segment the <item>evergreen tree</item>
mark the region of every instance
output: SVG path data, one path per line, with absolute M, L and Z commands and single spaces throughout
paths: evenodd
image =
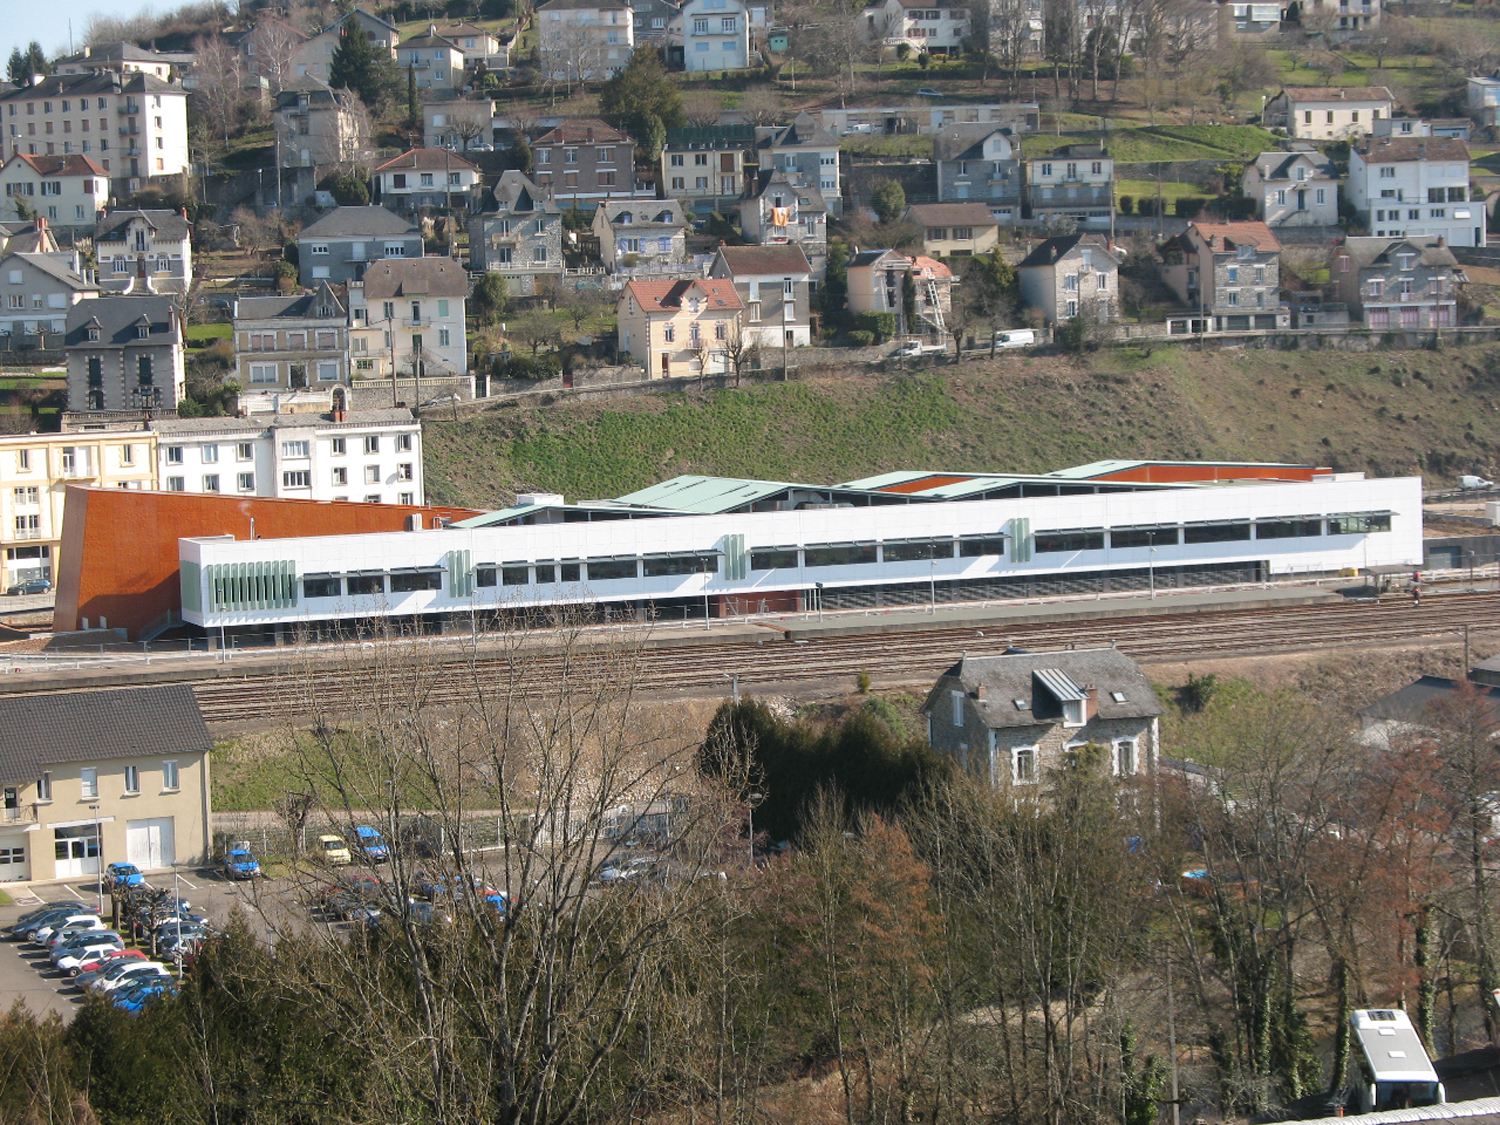
M 19 48 L 13 48 L 7 67 L 7 76 L 10 82 L 20 86 L 25 80 L 25 57 Z
M 417 128 L 421 121 L 421 114 L 413 63 L 409 62 L 407 78 L 407 114 L 410 127 Z
M 342 27 L 339 42 L 331 59 L 329 84 L 334 87 L 349 90 L 368 106 L 373 107 L 388 100 L 394 93 L 391 83 L 399 81 L 389 58 L 377 53 L 355 19 L 348 19 Z
M 659 161 L 666 142 L 666 128 L 661 118 L 654 114 L 646 114 L 643 131 L 640 142 L 642 157 L 654 167 Z
M 14 48 L 8 60 L 7 75 L 10 81 L 18 85 L 30 85 L 33 75 L 45 75 L 51 71 L 51 67 L 39 42 L 33 40 L 24 52 L 18 48 Z
M 650 119 L 654 116 L 667 128 L 680 128 L 686 123 L 680 91 L 674 77 L 668 73 L 657 51 L 651 47 L 643 45 L 635 50 L 627 67 L 604 84 L 600 91 L 599 102 L 602 115 L 609 123 L 630 133 L 639 145 L 645 146 Z

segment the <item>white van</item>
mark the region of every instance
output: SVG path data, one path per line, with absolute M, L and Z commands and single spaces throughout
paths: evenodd
M 995 331 L 994 340 L 995 348 L 1010 348 L 1034 346 L 1036 342 L 1036 332 L 1031 329 L 1013 329 Z

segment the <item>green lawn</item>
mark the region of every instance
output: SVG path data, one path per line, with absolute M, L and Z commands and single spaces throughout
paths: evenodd
M 186 328 L 186 338 L 189 343 L 197 342 L 204 346 L 217 339 L 229 340 L 232 336 L 232 324 L 227 323 L 218 323 L 190 325 Z
M 1266 130 L 1252 125 L 1179 125 L 1116 129 L 1104 134 L 1097 132 L 1056 135 L 1040 134 L 1027 135 L 1022 140 L 1023 155 L 1030 157 L 1046 155 L 1068 144 L 1104 144 L 1117 164 L 1207 160 L 1247 160 L 1258 152 L 1276 149 L 1276 138 Z
M 1160 185 L 1160 196 L 1167 206 L 1167 213 L 1172 214 L 1172 205 L 1176 200 L 1184 198 L 1214 198 L 1195 184 L 1178 182 L 1164 181 Z M 1155 180 L 1117 180 L 1115 185 L 1117 201 L 1121 196 L 1128 196 L 1137 201 L 1157 198 L 1158 186 Z

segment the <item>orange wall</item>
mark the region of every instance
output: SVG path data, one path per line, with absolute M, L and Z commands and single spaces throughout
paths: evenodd
M 124 628 L 132 638 L 169 611 L 181 611 L 178 539 L 225 534 L 250 539 L 252 519 L 256 538 L 273 538 L 343 535 L 405 530 L 407 515 L 420 513 L 427 528 L 438 515 L 460 520 L 480 513 L 467 509 L 282 499 L 69 486 L 66 494 L 53 626 L 56 632 L 80 629 L 83 617 L 96 629 L 102 616 L 110 628 Z
M 1311 481 L 1315 473 L 1326 473 L 1331 470 L 1304 466 L 1209 464 L 1186 465 L 1150 463 L 1128 469 L 1089 478 L 1090 480 L 1155 483 L 1181 483 L 1207 481 L 1225 481 L 1255 479 L 1295 481 Z

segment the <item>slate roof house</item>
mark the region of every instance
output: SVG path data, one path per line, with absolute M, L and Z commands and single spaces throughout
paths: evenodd
M 1467 282 L 1467 276 L 1442 238 L 1397 238 L 1355 237 L 1333 247 L 1330 256 L 1331 277 L 1338 299 L 1371 330 L 1447 328 L 1457 326 L 1457 297 L 1459 286 Z
M 299 265 L 299 284 L 309 288 L 322 279 L 338 284 L 361 280 L 369 263 L 382 258 L 422 257 L 424 248 L 420 229 L 409 220 L 380 205 L 338 207 L 302 230 L 298 237 Z
M 710 269 L 710 277 L 731 280 L 746 310 L 743 325 L 746 341 L 768 348 L 798 347 L 810 345 L 811 267 L 801 249 L 794 245 L 774 246 L 720 246 Z
M 191 226 L 181 212 L 164 209 L 111 211 L 100 220 L 94 230 L 99 283 L 104 290 L 116 292 L 163 292 L 184 293 L 192 284 Z
M 1038 245 L 1017 267 L 1022 301 L 1028 307 L 1040 309 L 1050 325 L 1081 315 L 1097 325 L 1117 319 L 1119 312 L 1119 261 L 1101 234 L 1075 234 L 1047 240 Z
M 35 333 L 64 332 L 68 308 L 80 302 L 100 295 L 99 286 L 79 272 L 77 255 L 42 253 L 9 253 L 0 258 L 0 292 L 4 292 L 4 307 L 0 309 L 0 334 L 17 337 Z
M 536 295 L 538 277 L 561 277 L 564 271 L 562 248 L 563 211 L 531 180 L 517 170 L 506 170 L 496 184 L 486 210 L 469 218 L 470 269 L 475 272 L 497 272 L 506 277 L 510 294 L 518 296 Z
M 794 184 L 781 172 L 761 173 L 763 184 L 758 190 L 753 188 L 739 206 L 742 232 L 747 242 L 756 245 L 794 244 L 800 247 L 811 265 L 813 278 L 821 282 L 826 273 L 828 209 L 819 191 L 804 184 Z
M 237 378 L 241 386 L 249 390 L 304 389 L 314 386 L 329 386 L 348 381 L 347 309 L 337 293 L 325 280 L 310 294 L 240 298 L 233 303 L 233 331 Z
M 654 200 L 645 199 L 601 202 L 595 211 L 591 230 L 599 240 L 601 260 L 612 273 L 627 270 L 640 273 L 679 273 L 686 268 L 686 229 L 688 225 L 680 199 Z M 633 263 L 627 267 L 624 263 L 628 258 Z
M 207 760 L 213 745 L 190 686 L 167 685 L 121 690 L 63 692 L 13 696 L 0 700 L 0 727 L 8 734 L 0 754 L 0 786 L 5 812 L 0 821 L 0 881 L 47 880 L 95 876 L 104 864 L 125 860 L 147 871 L 166 870 L 176 863 L 209 862 L 211 810 Z
M 72 306 L 67 315 L 65 345 L 70 411 L 175 411 L 184 392 L 183 316 L 171 296 L 121 296 L 84 301 Z
M 1245 196 L 1256 201 L 1256 216 L 1270 227 L 1324 225 L 1336 224 L 1338 216 L 1338 186 L 1337 173 L 1331 160 L 1315 151 L 1261 153 L 1247 166 L 1242 179 L 1242 190 Z
M 997 246 L 999 225 L 988 205 L 978 202 L 968 203 L 943 203 L 914 205 L 908 208 L 907 218 L 923 228 L 923 253 L 933 257 L 966 257 L 987 252 Z
M 937 186 L 937 197 L 940 202 L 976 201 L 988 207 L 997 221 L 1011 227 L 1020 214 L 1022 182 L 1020 172 L 1019 147 L 1008 130 L 989 124 L 946 125 L 933 139 Z
M 1361 741 L 1369 745 L 1389 746 L 1392 741 L 1430 734 L 1442 728 L 1444 710 L 1461 708 L 1461 692 L 1465 686 L 1464 681 L 1443 677 L 1426 675 L 1358 711 Z M 1500 693 L 1492 659 L 1472 668 L 1468 675 L 1478 702 L 1488 710 L 1490 723 L 1500 722 Z
M 1159 751 L 1158 718 L 1165 711 L 1139 666 L 1115 648 L 1039 653 L 1014 653 L 985 657 L 964 657 L 940 676 L 921 708 L 928 721 L 928 742 L 933 749 L 951 757 L 967 773 L 995 788 L 1043 786 L 1049 773 L 1063 767 L 1066 755 L 1090 743 L 1107 749 L 1110 772 L 1119 779 L 1154 772 Z

